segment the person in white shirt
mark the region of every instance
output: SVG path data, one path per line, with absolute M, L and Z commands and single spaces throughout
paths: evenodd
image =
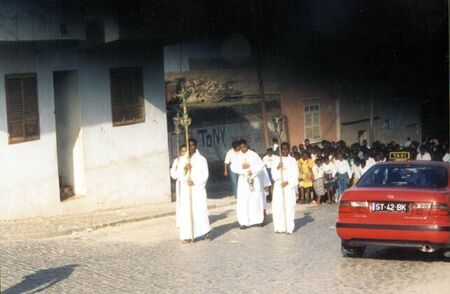
M 349 179 L 351 178 L 352 174 L 348 161 L 344 158 L 342 153 L 338 153 L 337 157 L 335 161 L 335 165 L 337 173 L 338 188 L 338 192 L 337 201 L 339 202 L 340 199 L 347 188 L 349 183 Z
M 447 151 L 445 155 L 443 156 L 442 161 L 447 162 L 449 162 L 450 164 L 450 148 L 448 147 L 447 146 Z
M 274 190 L 274 194 L 272 206 L 272 211 L 274 228 L 274 232 L 292 234 L 295 226 L 294 219 L 295 219 L 296 191 L 298 184 L 299 172 L 295 158 L 291 157 L 289 154 L 290 149 L 288 143 L 282 143 L 280 148 L 281 148 L 282 157 L 277 160 L 276 168 L 273 168 Z M 281 173 L 283 173 L 283 179 L 281 179 Z
M 179 168 L 179 164 L 180 158 L 184 157 L 187 151 L 187 146 L 184 144 L 179 147 L 179 155 L 178 157 L 174 159 L 170 172 L 171 178 L 177 182 L 175 182 L 176 202 L 176 227 L 179 228 L 180 218 L 180 212 L 179 214 L 180 208 L 179 194 L 180 192 L 180 182 L 178 178 Z
M 267 216 L 267 208 L 268 196 L 269 196 L 272 184 L 272 181 L 267 170 L 267 168 L 263 168 L 262 172 L 259 173 L 260 181 L 264 187 L 264 193 L 262 194 L 263 200 L 263 211 L 264 219 L 262 223 L 267 224 L 268 221 Z
M 278 158 L 278 156 L 273 154 L 273 150 L 272 148 L 268 148 L 266 152 L 266 155 L 262 158 L 264 165 L 266 168 L 269 175 L 269 177 L 272 181 L 271 173 L 271 170 L 273 166 L 273 162 Z
M 315 163 L 312 169 L 314 182 L 313 184 L 315 193 L 317 196 L 316 202 L 319 206 L 321 204 L 323 196 L 327 193 L 326 192 L 324 185 L 323 176 L 324 173 L 322 167 L 323 163 L 321 159 L 319 159 L 319 158 L 315 160 Z
M 361 162 L 361 176 L 367 172 L 369 170 L 370 166 L 368 165 L 367 164 L 365 159 L 362 159 Z
M 266 155 L 262 158 L 263 162 L 269 177 L 271 185 L 273 183 L 272 174 L 271 174 L 273 163 L 278 157 L 278 156 L 273 154 L 273 150 L 272 148 L 268 148 L 266 151 Z M 271 193 L 269 191 L 269 195 L 267 195 L 267 199 L 270 203 L 272 197 Z
M 232 171 L 230 167 L 231 163 L 235 160 L 239 152 L 239 142 L 237 141 L 233 141 L 232 146 L 232 147 L 227 153 L 224 162 L 224 176 L 230 178 L 234 195 L 236 196 L 237 192 L 237 185 L 238 175 Z
M 431 155 L 426 151 L 426 147 L 425 146 L 421 146 L 419 149 L 420 152 L 417 155 L 416 160 L 421 161 L 431 161 Z
M 352 185 L 355 185 L 358 181 L 360 178 L 362 174 L 361 160 L 359 158 L 355 158 L 352 164 L 351 168 L 353 176 Z
M 274 153 L 278 151 L 278 147 L 279 147 L 278 143 L 278 139 L 277 138 L 273 138 L 272 141 L 272 149 Z
M 324 160 L 324 161 L 321 167 L 323 171 L 323 174 L 324 186 L 327 192 L 328 196 L 328 203 L 330 204 L 335 201 L 334 198 L 334 189 L 336 182 L 336 172 L 337 174 L 336 168 L 333 162 L 330 161 L 330 157 L 325 155 Z
M 370 156 L 368 152 L 364 153 L 364 159 L 366 163 L 366 168 L 368 169 L 374 165 L 376 164 L 376 162 L 374 158 Z

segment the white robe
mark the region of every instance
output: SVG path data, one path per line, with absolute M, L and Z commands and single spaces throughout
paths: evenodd
M 231 169 L 234 173 L 239 174 L 237 193 L 237 203 L 236 207 L 238 223 L 242 226 L 249 226 L 262 223 L 264 218 L 263 211 L 264 205 L 263 201 L 264 193 L 264 183 L 262 182 L 262 178 L 260 174 L 263 171 L 264 165 L 260 157 L 252 150 L 248 150 L 246 153 L 240 152 L 235 161 L 231 165 Z M 251 171 L 253 182 L 253 188 L 252 190 L 248 182 L 248 171 Z M 248 163 L 251 167 L 244 170 L 242 167 L 243 163 Z
M 294 157 L 289 156 L 287 157 L 283 157 L 283 180 L 288 182 L 288 185 L 283 189 L 281 186 L 281 170 L 277 168 L 280 161 L 278 160 L 275 164 L 272 170 L 272 177 L 274 181 L 274 188 L 272 200 L 272 212 L 274 228 L 274 232 L 281 232 L 292 233 L 296 224 L 294 223 L 295 217 L 296 195 L 299 173 L 297 163 Z M 283 210 L 283 197 L 282 192 L 284 189 L 284 213 Z
M 181 156 L 177 173 L 177 177 L 180 181 L 179 196 L 179 218 L 180 240 L 184 240 L 191 239 L 191 232 L 189 204 L 190 188 L 192 193 L 192 205 L 193 231 L 194 238 L 196 238 L 204 235 L 210 231 L 207 203 L 207 196 L 205 187 L 209 175 L 207 161 L 197 150 L 196 152 L 191 158 L 191 179 L 194 184 L 191 188 L 188 184 L 188 174 L 185 174 L 184 169 L 187 163 L 187 156 L 182 157 Z
M 263 188 L 269 187 L 272 185 L 271 182 L 269 175 L 266 168 L 264 167 L 260 173 L 260 180 L 262 184 L 263 182 Z M 263 197 L 263 208 L 266 209 L 267 209 L 267 197 L 269 194 L 270 193 L 264 190 Z
M 179 209 L 180 203 L 179 198 L 180 182 L 178 179 L 178 171 L 179 163 L 179 159 L 177 156 L 173 162 L 172 166 L 170 170 L 170 176 L 175 180 L 176 196 L 176 227 L 179 228 Z

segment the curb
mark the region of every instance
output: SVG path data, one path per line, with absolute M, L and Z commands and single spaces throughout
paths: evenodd
M 22 241 L 29 240 L 33 240 L 49 238 L 64 236 L 70 235 L 78 233 L 88 233 L 97 230 L 109 227 L 118 226 L 125 224 L 140 222 L 155 219 L 171 216 L 175 215 L 175 211 L 171 211 L 158 214 L 126 219 L 119 220 L 96 225 L 92 226 L 87 226 L 73 229 L 65 230 L 54 232 L 42 232 L 34 234 L 29 234 L 17 236 L 16 238 L 8 238 L 0 237 L 0 242 Z M 219 204 L 211 204 L 207 206 L 209 210 L 230 206 L 236 204 L 236 200 L 230 200 L 226 202 Z

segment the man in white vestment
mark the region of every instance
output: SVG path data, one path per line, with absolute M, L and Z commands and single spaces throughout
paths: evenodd
M 207 205 L 207 196 L 205 187 L 209 175 L 208 170 L 208 165 L 206 160 L 197 150 L 197 141 L 190 138 L 189 143 L 190 165 L 188 162 L 188 156 L 180 157 L 178 172 L 178 180 L 180 181 L 179 198 L 179 217 L 180 239 L 187 243 L 193 241 L 192 238 L 204 236 L 206 240 L 212 240 L 210 233 L 210 229 Z M 190 211 L 190 205 L 193 210 Z M 192 224 L 191 222 L 192 215 Z
M 185 156 L 187 149 L 186 144 L 185 146 L 184 144 L 180 146 L 179 151 L 179 155 L 174 161 L 170 170 L 170 174 L 172 178 L 177 182 L 175 182 L 176 200 L 176 227 L 179 228 L 179 205 L 180 203 L 179 198 L 180 182 L 178 179 L 178 174 L 179 162 L 181 157 Z
M 260 173 L 263 172 L 264 165 L 260 157 L 253 151 L 248 149 L 248 145 L 245 140 L 241 140 L 240 145 L 240 152 L 231 166 L 232 171 L 239 174 L 237 194 L 237 218 L 242 230 L 243 229 L 258 224 L 262 226 L 264 220 L 263 211 L 264 207 L 263 198 L 265 196 L 264 191 L 264 185 Z
M 296 160 L 289 155 L 290 147 L 288 143 L 282 143 L 280 148 L 281 148 L 282 157 L 275 162 L 272 170 L 272 174 L 274 182 L 274 186 L 272 204 L 272 211 L 274 230 L 277 233 L 283 233 L 292 234 L 295 226 L 294 222 L 295 216 L 296 196 L 296 192 L 298 185 L 299 172 Z M 283 189 L 284 191 L 284 200 L 283 197 Z

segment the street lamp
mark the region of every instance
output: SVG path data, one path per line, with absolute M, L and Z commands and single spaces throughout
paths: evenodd
M 176 116 L 174 118 L 173 116 L 174 132 L 176 136 L 176 143 L 177 153 L 177 157 L 179 157 L 179 139 L 181 132 L 181 118 L 179 113 L 177 112 Z
M 283 186 L 282 185 L 284 182 L 284 168 L 281 149 L 281 139 L 283 132 L 283 126 L 285 122 L 285 118 L 284 116 L 280 116 L 278 117 L 274 117 L 272 120 L 276 134 L 277 134 L 278 140 L 280 145 L 278 149 L 279 153 L 280 163 L 280 187 L 282 194 L 282 215 L 283 215 L 285 231 L 287 232 L 286 208 L 285 199 L 285 191 Z

